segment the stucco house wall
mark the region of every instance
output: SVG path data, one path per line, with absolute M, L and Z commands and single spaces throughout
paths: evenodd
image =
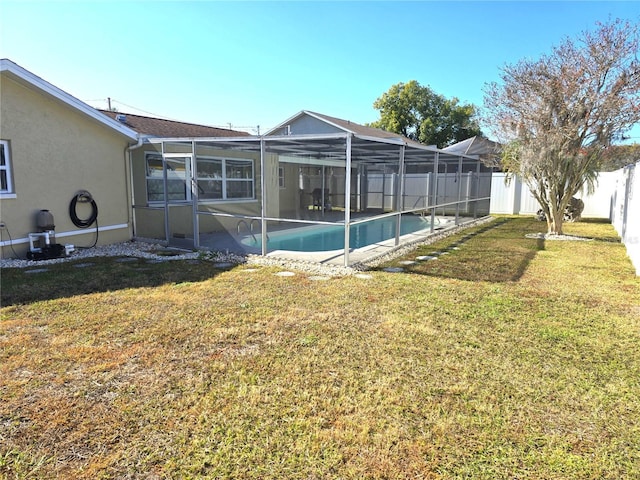
M 127 135 L 91 117 L 66 102 L 54 97 L 7 70 L 2 70 L 0 87 L 0 137 L 8 147 L 13 189 L 13 193 L 0 195 L 0 218 L 6 227 L 1 232 L 0 254 L 4 257 L 24 256 L 29 248 L 28 233 L 37 232 L 36 217 L 41 208 L 49 210 L 54 218 L 57 243 L 84 246 L 93 245 L 96 235 L 95 224 L 84 230 L 73 224 L 69 212 L 70 203 L 79 190 L 89 191 L 98 206 L 98 245 L 130 240 L 131 236 L 128 179 L 126 168 L 126 148 L 135 141 L 135 131 Z M 91 212 L 89 204 L 78 204 L 76 211 L 80 218 L 88 218 Z M 13 240 L 10 248 L 7 230 Z

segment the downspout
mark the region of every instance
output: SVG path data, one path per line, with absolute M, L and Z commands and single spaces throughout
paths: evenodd
M 131 223 L 131 237 L 135 239 L 136 227 L 135 215 L 133 211 L 134 201 L 134 190 L 132 158 L 132 151 L 141 147 L 144 143 L 144 139 L 139 133 L 135 144 L 127 146 L 124 151 L 125 173 L 129 173 L 129 180 L 125 185 L 127 190 L 125 195 L 129 198 L 131 210 L 128 209 L 129 219 Z

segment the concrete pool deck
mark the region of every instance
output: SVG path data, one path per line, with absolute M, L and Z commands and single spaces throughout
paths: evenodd
M 438 225 L 432 233 L 429 228 L 412 233 L 401 235 L 399 244 L 395 245 L 395 238 L 379 242 L 360 248 L 349 250 L 349 265 L 368 262 L 391 254 L 396 250 L 427 241 L 431 237 L 438 237 L 453 230 L 467 227 L 480 219 L 468 218 L 461 218 L 458 225 L 455 225 L 455 217 L 444 217 L 440 216 Z M 311 252 L 284 250 L 274 250 L 267 253 L 266 258 L 288 260 L 298 262 L 308 262 L 333 266 L 344 266 L 344 249 L 327 251 Z M 249 248 L 241 243 L 241 239 L 224 232 L 202 235 L 200 240 L 201 248 L 207 248 L 212 250 L 225 251 L 242 254 L 249 254 L 260 255 L 260 251 L 255 248 Z

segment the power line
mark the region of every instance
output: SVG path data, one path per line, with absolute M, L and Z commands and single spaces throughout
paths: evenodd
M 179 120 L 168 117 L 155 113 L 146 111 L 137 107 L 130 105 L 127 104 L 123 102 L 112 98 L 111 101 L 140 112 L 142 112 L 155 117 L 157 118 L 175 121 L 179 121 Z
M 108 104 L 110 108 L 113 103 L 115 103 L 134 110 L 138 112 L 142 112 L 155 118 L 179 122 L 184 122 L 184 120 L 180 120 L 155 113 L 147 111 L 125 103 L 119 100 L 112 98 L 108 98 L 106 99 L 101 99 L 87 100 L 84 102 L 95 102 L 100 101 L 109 103 Z M 207 125 L 215 128 L 228 129 L 230 130 L 235 129 L 239 129 L 256 131 L 259 136 L 260 132 L 260 125 L 240 126 L 234 125 L 230 122 L 228 122 L 224 125 Z

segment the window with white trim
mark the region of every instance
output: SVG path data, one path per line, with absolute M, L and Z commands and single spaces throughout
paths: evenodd
M 11 178 L 11 164 L 9 150 L 9 142 L 4 140 L 0 140 L 0 194 L 7 194 L 14 193 Z
M 279 188 L 282 189 L 286 188 L 285 179 L 285 170 L 283 166 L 279 166 L 278 169 L 278 178 Z
M 236 159 L 198 156 L 197 161 L 197 176 L 198 196 L 200 200 L 246 200 L 255 198 L 254 183 L 254 161 L 249 159 Z
M 190 176 L 190 172 L 189 157 L 166 157 L 167 173 L 167 189 L 169 202 L 182 202 L 191 200 L 191 191 L 187 187 Z M 163 164 L 162 154 L 158 153 L 149 153 L 145 153 L 146 173 L 147 195 L 148 202 L 165 202 L 164 191 Z

